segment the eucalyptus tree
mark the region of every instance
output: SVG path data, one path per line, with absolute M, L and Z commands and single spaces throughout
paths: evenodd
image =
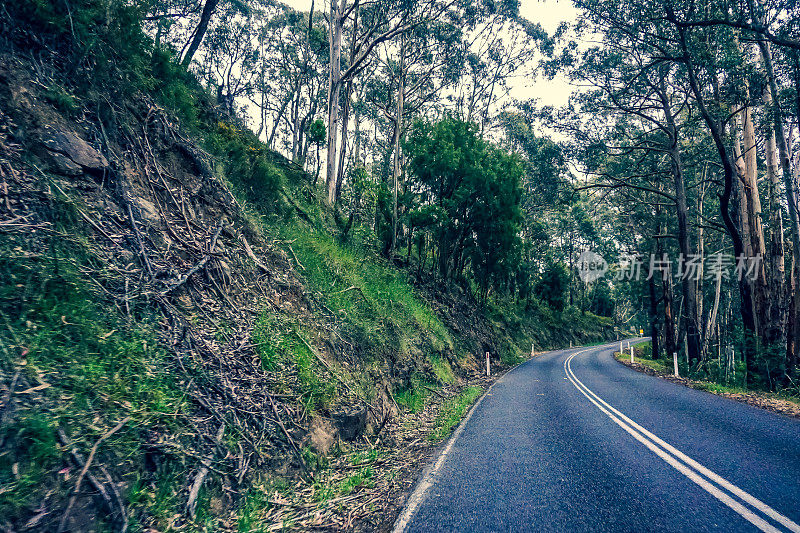
M 533 78 L 537 64 L 536 60 L 540 52 L 550 53 L 552 42 L 539 24 L 533 23 L 519 16 L 518 5 L 511 3 L 500 3 L 490 10 L 471 31 L 466 31 L 461 43 L 463 60 L 459 64 L 461 68 L 458 85 L 452 97 L 452 111 L 464 121 L 478 123 L 482 135 L 488 126 L 493 114 L 499 111 L 496 107 L 509 96 L 511 87 L 508 83 L 513 79 Z
M 687 227 L 682 218 L 688 203 L 685 193 L 680 195 L 681 153 L 690 144 L 686 138 L 681 141 L 681 124 L 699 116 L 716 152 L 716 168 L 710 173 L 721 176 L 719 191 L 719 216 L 738 258 L 761 256 L 767 249 L 758 188 L 758 148 L 755 114 L 759 84 L 770 86 L 763 94 L 774 100 L 779 91 L 772 85 L 777 76 L 770 73 L 769 44 L 776 45 L 775 34 L 769 29 L 776 19 L 758 18 L 756 4 L 730 4 L 723 2 L 700 2 L 632 0 L 613 2 L 602 0 L 580 0 L 577 5 L 586 9 L 592 29 L 601 34 L 606 53 L 616 47 L 623 52 L 624 63 L 635 63 L 627 76 L 618 76 L 620 69 L 597 63 L 600 68 L 580 71 L 601 79 L 617 76 L 616 84 L 604 90 L 613 105 L 622 113 L 654 125 L 668 142 L 661 146 L 672 161 L 677 210 L 680 251 L 686 255 Z M 781 295 L 773 296 L 770 291 L 782 291 L 782 222 L 780 214 L 771 213 L 767 218 L 772 254 L 766 270 L 754 284 L 744 276 L 738 282 L 741 320 L 745 331 L 749 379 L 756 380 L 772 371 L 758 366 L 765 355 L 754 345 L 757 337 L 767 344 L 778 338 L 782 326 Z M 794 254 L 798 254 L 796 186 L 784 165 L 784 181 Z M 769 133 L 764 136 L 768 152 L 781 151 L 781 141 L 785 120 L 778 117 L 774 144 Z M 759 79 L 760 66 L 755 63 L 750 42 L 757 42 L 766 79 Z M 770 206 L 778 208 L 776 180 L 770 177 Z M 691 315 L 690 284 L 684 283 L 684 300 Z M 636 106 L 619 96 L 621 92 L 639 99 Z M 775 167 L 767 154 L 767 174 L 775 174 Z M 687 339 L 691 350 L 691 333 L 687 327 Z M 748 94 L 749 87 L 755 87 L 756 95 Z M 698 233 L 698 244 L 702 243 L 702 233 Z M 696 329 L 698 338 L 704 327 Z M 637 148 L 645 147 L 637 141 Z M 747 25 L 741 23 L 749 17 Z
M 377 49 L 375 64 L 378 68 L 368 95 L 370 105 L 374 106 L 389 123 L 386 151 L 386 157 L 392 156 L 391 169 L 386 169 L 391 176 L 392 206 L 392 239 L 390 250 L 395 250 L 398 230 L 398 195 L 402 178 L 402 148 L 401 141 L 410 118 L 425 115 L 428 108 L 436 106 L 444 93 L 457 83 L 459 71 L 458 66 L 462 58 L 459 44 L 462 36 L 461 29 L 452 23 L 436 21 L 429 24 L 416 26 L 401 35 L 399 46 L 387 43 Z
M 285 148 L 291 159 L 302 165 L 305 164 L 309 148 L 312 144 L 309 135 L 309 126 L 319 116 L 324 103 L 324 72 L 326 68 L 326 38 L 320 15 L 311 12 L 306 15 L 287 8 L 273 17 L 260 29 L 259 45 L 262 50 L 257 79 L 257 96 L 253 101 L 262 116 L 262 121 L 270 126 L 264 128 L 267 144 L 273 147 L 279 144 Z
M 143 27 L 153 35 L 155 47 L 160 48 L 165 45 L 178 49 L 186 43 L 191 35 L 191 28 L 185 22 L 199 16 L 204 5 L 196 0 L 167 0 L 163 1 L 151 1 L 147 3 L 146 13 L 143 19 Z
M 233 116 L 236 100 L 246 96 L 251 96 L 253 91 L 253 83 L 260 54 L 257 29 L 271 17 L 270 8 L 260 2 L 254 1 L 244 11 L 232 5 L 225 5 L 218 21 L 210 30 L 201 50 L 202 57 L 197 67 L 201 77 L 207 80 L 210 85 L 216 88 L 218 105 L 223 108 L 228 115 Z
M 436 264 L 434 271 L 443 282 L 471 279 L 478 287 L 480 296 L 485 300 L 491 291 L 506 285 L 518 266 L 519 234 L 522 219 L 520 205 L 522 195 L 521 182 L 523 167 L 519 157 L 481 139 L 476 125 L 449 117 L 435 123 L 418 121 L 412 129 L 405 144 L 409 159 L 410 178 L 415 183 L 416 201 L 411 211 L 419 224 L 429 226 L 435 241 Z
M 338 137 L 342 123 L 342 88 L 364 70 L 377 47 L 383 43 L 392 42 L 417 27 L 445 23 L 467 30 L 476 26 L 485 15 L 503 6 L 512 4 L 490 0 L 477 6 L 467 0 L 422 0 L 415 2 L 404 0 L 376 0 L 368 3 L 357 0 L 330 0 L 328 16 L 329 49 L 327 130 L 327 174 L 328 202 L 336 204 Z M 343 55 L 343 39 L 349 27 L 350 37 L 350 59 Z
M 502 146 L 520 157 L 523 166 L 521 207 L 523 223 L 520 235 L 522 243 L 520 270 L 521 286 L 524 290 L 552 259 L 552 249 L 554 242 L 553 228 L 556 219 L 569 210 L 572 199 L 571 174 L 568 167 L 567 156 L 561 146 L 547 137 L 537 134 L 535 108 L 531 102 L 521 102 L 504 110 L 495 119 L 502 129 L 503 135 Z M 567 257 L 558 257 L 557 261 L 565 263 Z
M 436 0 L 426 0 L 418 4 L 392 1 L 379 1 L 362 4 L 360 0 L 330 0 L 328 18 L 329 56 L 327 114 L 327 154 L 326 177 L 329 203 L 333 205 L 336 201 L 337 166 L 336 165 L 338 136 L 340 127 L 341 93 L 342 87 L 362 70 L 376 46 L 433 17 L 441 15 L 446 8 Z M 344 30 L 349 21 L 352 21 L 352 60 L 342 68 L 342 45 Z
M 599 112 L 608 114 L 614 122 L 615 138 L 607 145 L 610 150 L 622 153 L 642 151 L 655 153 L 670 170 L 672 183 L 668 193 L 666 187 L 650 188 L 674 202 L 677 224 L 677 240 L 681 257 L 685 260 L 695 255 L 689 228 L 689 212 L 683 150 L 683 123 L 688 115 L 689 97 L 673 64 L 664 61 L 658 49 L 647 46 L 646 41 L 637 36 L 630 36 L 626 28 L 613 25 L 605 25 L 598 19 L 596 29 L 602 29 L 601 46 L 592 47 L 584 53 L 581 61 L 569 72 L 572 78 L 596 88 L 582 97 L 585 113 Z M 681 283 L 684 305 L 682 318 L 686 336 L 688 354 L 691 361 L 695 363 L 701 358 L 701 337 L 695 280 L 684 276 Z M 623 174 L 605 172 L 597 185 L 611 184 L 646 189 L 629 181 L 625 184 L 625 174 L 638 173 L 640 169 L 632 168 Z

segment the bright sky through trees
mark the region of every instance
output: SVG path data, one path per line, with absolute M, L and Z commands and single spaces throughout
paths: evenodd
M 521 100 L 536 98 L 540 105 L 559 107 L 566 104 L 570 95 L 574 89 L 560 73 L 554 80 L 549 80 L 540 78 L 534 79 L 523 77 L 510 80 L 511 90 L 510 95 L 515 98 Z M 562 22 L 572 23 L 578 19 L 580 12 L 573 4 L 571 0 L 544 0 L 540 1 L 522 0 L 520 6 L 520 14 L 530 21 L 539 23 L 548 34 L 553 34 Z M 307 12 L 310 8 L 311 0 L 285 0 L 284 3 L 300 11 Z M 315 5 L 315 11 L 321 7 L 318 1 Z

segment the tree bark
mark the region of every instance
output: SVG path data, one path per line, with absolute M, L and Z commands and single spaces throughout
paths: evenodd
M 774 121 L 773 125 L 785 190 L 787 207 L 789 212 L 790 225 L 792 241 L 792 255 L 795 264 L 800 264 L 800 219 L 798 215 L 798 206 L 797 185 L 791 171 L 790 154 L 786 137 L 783 128 L 783 115 L 778 97 L 779 93 L 770 51 L 769 44 L 763 41 L 758 42 L 759 47 L 766 72 L 773 106 L 773 113 Z M 791 331 L 798 332 L 797 324 L 791 324 Z M 794 321 L 799 317 L 795 316 Z
M 328 114 L 327 149 L 326 179 L 329 204 L 334 205 L 336 200 L 336 170 L 337 142 L 341 85 L 341 52 L 342 28 L 344 21 L 343 15 L 347 0 L 331 0 L 331 4 L 329 16 L 329 60 Z
M 677 214 L 679 249 L 685 261 L 693 255 L 688 228 L 688 207 L 683 169 L 679 143 L 679 131 L 672 112 L 666 89 L 666 74 L 663 67 L 660 72 L 659 85 L 659 93 L 670 137 L 670 144 L 668 148 L 671 164 L 675 190 L 675 198 Z M 695 281 L 688 276 L 683 276 L 681 285 L 685 304 L 685 315 L 684 320 L 686 335 L 686 339 L 690 363 L 696 364 L 700 359 L 700 334 L 698 324 L 697 297 Z
M 671 5 L 666 5 L 668 18 L 676 27 L 691 90 L 701 114 L 708 128 L 720 158 L 723 169 L 724 185 L 723 192 L 720 196 L 720 212 L 725 226 L 731 238 L 735 257 L 742 257 L 744 253 L 744 243 L 730 212 L 730 201 L 734 186 L 735 172 L 732 161 L 724 140 L 724 123 L 713 116 L 708 108 L 698 80 L 693 59 L 689 51 L 686 36 L 686 29 L 679 24 Z M 751 288 L 745 276 L 742 276 L 738 284 L 741 301 L 740 311 L 744 333 L 744 354 L 748 369 L 755 369 L 755 362 L 756 351 L 753 343 L 756 329 Z M 746 379 L 751 380 L 751 371 Z
M 402 123 L 404 108 L 405 84 L 405 37 L 403 33 L 401 36 L 400 61 L 400 72 L 397 105 L 396 126 L 394 140 L 393 186 L 392 236 L 391 247 L 391 253 L 394 253 L 396 246 L 398 217 L 398 195 L 401 166 L 400 141 L 402 134 Z
M 724 185 L 723 192 L 720 196 L 720 212 L 725 226 L 731 238 L 735 256 L 741 256 L 744 251 L 744 244 L 740 234 L 730 214 L 730 201 L 733 190 L 734 170 L 730 155 L 724 141 L 721 126 L 708 109 L 696 75 L 695 68 L 686 41 L 685 29 L 678 24 L 671 6 L 667 5 L 668 11 L 668 17 L 677 27 L 691 90 L 711 135 L 720 158 L 723 169 Z M 742 322 L 747 336 L 752 335 L 755 330 L 754 317 L 752 311 L 752 294 L 748 283 L 739 281 L 739 289 L 742 302 L 741 309 Z M 751 356 L 753 352 L 746 338 L 746 355 Z
M 193 34 L 192 39 L 182 59 L 181 64 L 184 69 L 188 69 L 194 55 L 200 46 L 206 32 L 211 19 L 220 1 L 221 0 L 206 0 L 202 11 L 200 20 Z
M 776 139 L 774 130 L 766 134 L 765 145 L 766 169 L 768 189 L 768 207 L 770 222 L 770 239 L 768 253 L 766 259 L 766 272 L 768 276 L 768 290 L 769 296 L 765 303 L 766 322 L 763 328 L 763 338 L 766 344 L 784 343 L 786 339 L 786 325 L 787 315 L 785 257 L 783 222 L 780 195 L 780 179 L 778 172 L 776 154 Z M 771 106 L 771 92 L 765 87 L 763 93 L 763 100 L 766 107 Z

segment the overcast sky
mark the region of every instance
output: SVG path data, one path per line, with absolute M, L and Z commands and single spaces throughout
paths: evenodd
M 532 80 L 521 78 L 516 78 L 511 81 L 511 96 L 520 100 L 536 98 L 540 105 L 562 106 L 566 104 L 573 89 L 561 76 L 552 81 L 541 79 Z M 572 22 L 577 19 L 579 12 L 573 5 L 571 0 L 521 0 L 520 11 L 522 16 L 533 22 L 537 22 L 550 34 L 554 33 L 559 24 L 564 21 Z M 309 11 L 312 0 L 281 0 L 298 11 Z M 317 1 L 317 6 L 321 3 Z

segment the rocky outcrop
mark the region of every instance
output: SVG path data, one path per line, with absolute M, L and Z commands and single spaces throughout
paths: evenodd
M 49 125 L 44 125 L 40 133 L 42 146 L 45 148 L 50 157 L 54 171 L 67 176 L 76 176 L 85 173 L 97 176 L 102 176 L 109 166 L 106 158 L 82 138 L 72 131 Z

